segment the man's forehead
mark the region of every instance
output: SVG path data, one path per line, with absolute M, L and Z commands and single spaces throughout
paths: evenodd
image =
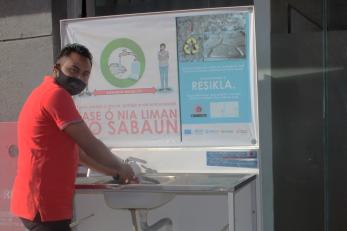
M 89 65 L 87 66 L 91 66 L 90 60 L 88 58 L 81 55 L 77 53 L 74 52 L 70 54 L 71 55 L 61 57 L 59 61 L 59 63 L 64 64 L 78 65 L 84 65 L 86 63 Z

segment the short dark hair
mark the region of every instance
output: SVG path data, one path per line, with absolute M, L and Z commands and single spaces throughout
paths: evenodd
M 64 47 L 62 49 L 58 55 L 56 59 L 56 63 L 63 57 L 67 57 L 72 53 L 74 52 L 79 54 L 80 55 L 89 59 L 91 64 L 92 64 L 93 59 L 92 55 L 88 49 L 84 46 L 80 44 L 76 43 L 71 43 L 73 44 L 68 44 Z

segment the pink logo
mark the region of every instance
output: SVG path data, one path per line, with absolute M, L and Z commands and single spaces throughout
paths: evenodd
M 196 105 L 194 111 L 195 109 L 195 113 L 201 113 L 202 111 L 202 107 L 200 105 Z

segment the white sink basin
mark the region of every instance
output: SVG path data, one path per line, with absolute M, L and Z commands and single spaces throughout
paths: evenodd
M 104 198 L 106 203 L 110 208 L 117 209 L 151 209 L 162 206 L 167 203 L 175 197 L 175 194 L 165 193 L 144 192 L 124 191 L 104 191 Z
M 151 209 L 162 206 L 167 203 L 175 197 L 175 194 L 156 192 L 144 192 L 143 190 L 147 188 L 153 191 L 153 189 L 160 189 L 161 188 L 160 184 L 165 184 L 170 182 L 174 180 L 176 176 L 166 175 L 152 175 L 148 176 L 139 176 L 140 185 L 123 185 L 123 188 L 131 189 L 133 187 L 141 189 L 137 191 L 104 191 L 104 197 L 105 201 L 108 206 L 114 209 Z

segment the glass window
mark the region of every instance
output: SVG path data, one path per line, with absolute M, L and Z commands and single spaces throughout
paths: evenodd
M 216 0 L 212 1 L 208 0 L 95 0 L 95 16 L 114 15 L 120 14 L 141 13 L 149 12 L 168 11 L 188 9 L 194 9 L 212 7 L 224 7 L 228 6 L 249 5 L 253 4 L 253 0 L 238 0 L 234 1 L 222 0 Z

